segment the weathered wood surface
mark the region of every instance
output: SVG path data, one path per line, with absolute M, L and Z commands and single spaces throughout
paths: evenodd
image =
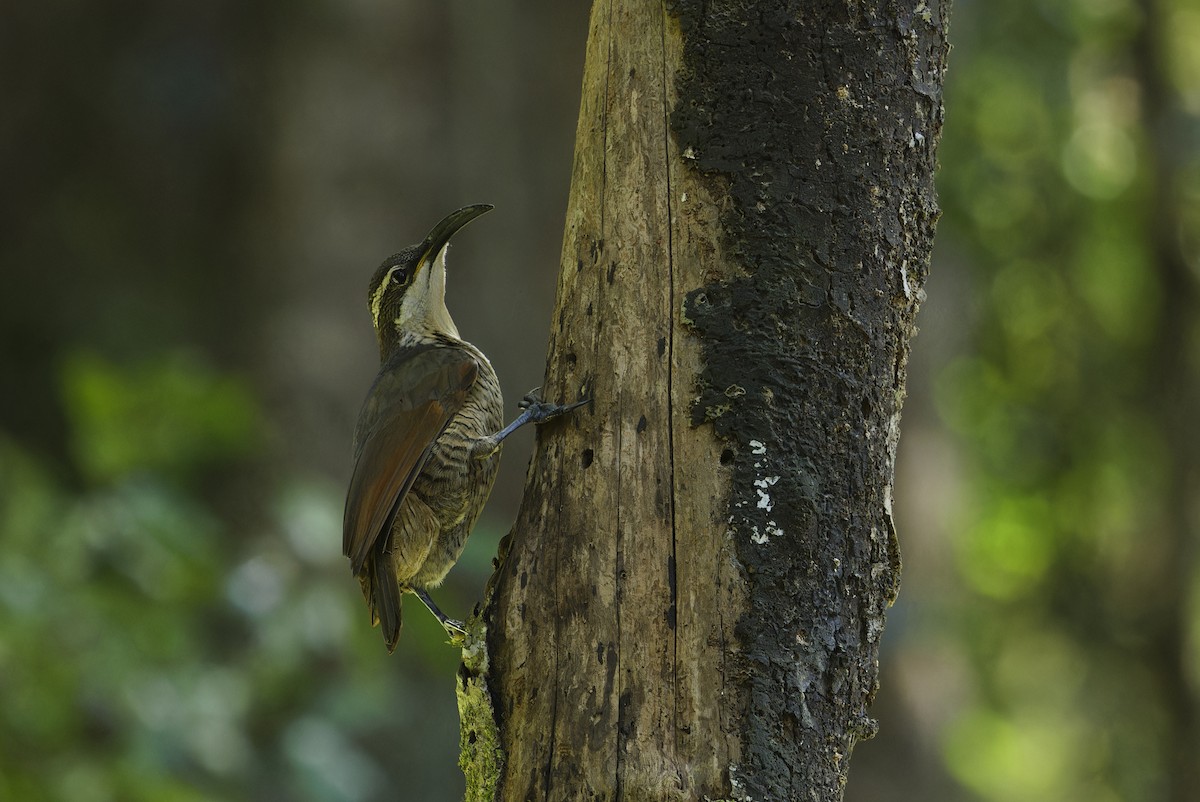
M 464 763 L 471 799 L 559 800 L 840 799 L 852 746 L 873 731 L 867 711 L 876 683 L 879 636 L 899 580 L 899 556 L 890 514 L 892 475 L 908 345 L 928 263 L 936 206 L 932 184 L 946 38 L 941 4 L 801 2 L 596 0 L 593 11 L 545 396 L 569 401 L 585 391 L 595 403 L 541 432 L 517 525 L 505 543 L 484 611 L 486 662 L 478 623 L 462 673 Z

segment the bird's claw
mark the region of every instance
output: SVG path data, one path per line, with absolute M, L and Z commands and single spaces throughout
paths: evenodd
M 460 646 L 466 641 L 467 631 L 464 623 L 454 619 L 448 618 L 441 622 L 449 638 L 449 643 L 452 645 Z
M 540 396 L 541 387 L 540 386 L 528 392 L 518 404 L 518 408 L 525 409 L 532 405 L 542 403 L 542 400 Z
M 540 424 L 578 408 L 590 402 L 590 397 L 568 404 L 556 404 L 544 401 L 540 397 L 539 392 L 541 388 L 537 388 L 525 395 L 518 406 L 527 413 L 529 421 L 535 424 Z

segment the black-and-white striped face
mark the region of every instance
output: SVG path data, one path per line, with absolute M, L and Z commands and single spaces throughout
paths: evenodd
M 378 329 L 381 323 L 386 321 L 385 308 L 391 312 L 398 312 L 403 296 L 412 284 L 420 259 L 419 246 L 411 246 L 385 260 L 374 273 L 369 286 L 368 303 L 374 327 Z
M 368 300 L 374 326 L 382 338 L 385 331 L 409 332 L 420 335 L 440 333 L 458 337 L 458 332 L 445 306 L 445 260 L 450 238 L 470 221 L 492 209 L 491 205 L 479 204 L 461 208 L 448 215 L 433 227 L 422 243 L 409 247 L 385 260 L 375 272 L 370 285 Z
M 373 324 L 377 331 L 385 326 L 419 333 L 442 333 L 457 336 L 457 330 L 445 306 L 445 259 L 448 244 L 444 244 L 436 254 L 425 252 L 421 246 L 411 246 L 384 261 L 376 271 L 370 286 L 368 301 Z

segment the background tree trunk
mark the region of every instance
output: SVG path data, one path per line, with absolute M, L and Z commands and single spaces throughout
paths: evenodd
M 851 748 L 875 729 L 866 712 L 876 687 L 878 641 L 899 581 L 899 555 L 891 519 L 891 485 L 908 346 L 927 268 L 936 213 L 933 179 L 946 45 L 944 4 L 800 2 L 599 0 L 593 6 L 572 184 L 545 396 L 567 401 L 586 391 L 595 403 L 541 433 L 517 525 L 505 543 L 479 628 L 466 649 L 460 692 L 468 798 L 518 800 L 841 799 Z

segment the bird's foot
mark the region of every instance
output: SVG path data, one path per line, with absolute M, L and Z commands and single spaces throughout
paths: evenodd
M 461 647 L 465 642 L 467 634 L 466 628 L 464 623 L 454 619 L 447 618 L 440 622 L 449 637 L 449 644 Z
M 502 441 L 522 426 L 528 423 L 539 425 L 573 410 L 590 402 L 591 397 L 569 404 L 553 404 L 542 400 L 538 394 L 540 387 L 525 395 L 518 405 L 522 411 L 514 421 L 497 433 L 477 440 L 471 451 L 475 459 L 485 459 L 492 456 L 498 449 Z
M 518 404 L 519 408 L 525 411 L 521 414 L 529 423 L 540 424 L 578 408 L 590 402 L 590 397 L 568 404 L 555 404 L 542 400 L 539 387 L 526 394 Z
M 414 588 L 413 592 L 437 619 L 449 636 L 451 644 L 460 645 L 465 641 L 466 633 L 465 625 L 458 620 L 449 618 L 436 605 L 424 589 Z

